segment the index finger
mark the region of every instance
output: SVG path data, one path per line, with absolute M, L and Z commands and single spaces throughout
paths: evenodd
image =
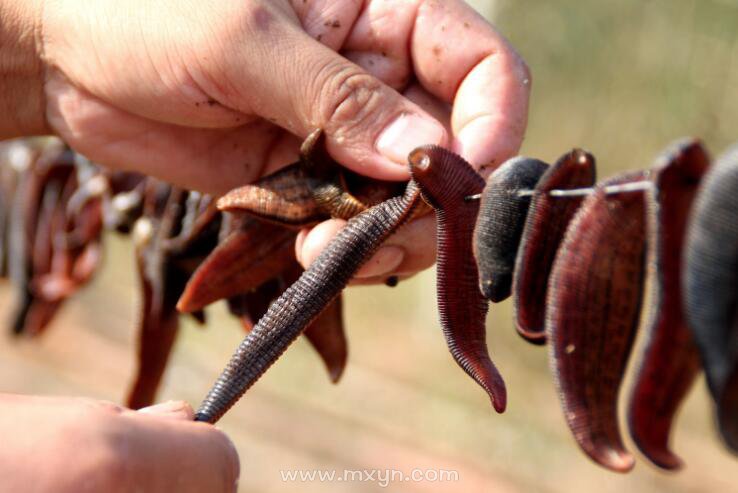
M 411 41 L 411 55 L 416 76 L 423 86 L 436 97 L 453 104 L 452 118 L 453 150 L 461 155 L 477 168 L 489 166 L 489 171 L 517 152 L 523 139 L 527 118 L 531 78 L 527 66 L 505 38 L 471 7 L 461 0 L 425 0 L 419 5 Z

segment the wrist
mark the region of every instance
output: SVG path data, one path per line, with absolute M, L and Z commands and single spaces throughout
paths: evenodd
M 47 133 L 43 87 L 44 83 L 44 71 L 40 46 L 43 0 L 0 0 L 0 139 L 26 135 L 35 135 Z

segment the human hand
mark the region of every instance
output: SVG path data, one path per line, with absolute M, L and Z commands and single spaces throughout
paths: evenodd
M 193 421 L 192 409 L 185 403 L 175 401 L 137 411 L 124 409 L 111 403 L 80 398 L 42 397 L 0 394 L 0 406 L 3 410 L 0 426 L 0 490 L 65 493 L 104 492 L 109 493 L 139 491 L 148 493 L 161 492 L 236 492 L 239 471 L 238 456 L 232 444 L 224 434 L 210 425 Z
M 493 27 L 461 0 L 238 0 L 95 1 L 45 0 L 43 10 L 40 43 L 47 70 L 44 88 L 47 124 L 76 149 L 102 164 L 149 173 L 183 186 L 218 194 L 255 179 L 295 160 L 300 141 L 317 127 L 325 129 L 328 151 L 342 164 L 360 173 L 380 179 L 408 179 L 406 156 L 416 146 L 433 143 L 447 145 L 478 167 L 498 164 L 518 150 L 526 123 L 530 78 L 525 64 Z M 394 273 L 404 277 L 431 265 L 435 258 L 434 219 L 426 216 L 405 226 L 381 248 L 357 276 L 374 282 Z M 304 266 L 310 263 L 344 222 L 332 219 L 299 236 L 296 254 Z

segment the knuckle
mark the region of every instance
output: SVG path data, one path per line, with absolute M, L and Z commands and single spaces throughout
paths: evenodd
M 331 127 L 345 129 L 360 126 L 370 118 L 381 103 L 381 83 L 369 74 L 362 73 L 358 69 L 348 68 L 333 77 L 333 82 L 325 86 L 330 90 L 324 91 L 323 96 L 326 101 L 323 106 L 324 110 L 323 120 L 330 133 Z

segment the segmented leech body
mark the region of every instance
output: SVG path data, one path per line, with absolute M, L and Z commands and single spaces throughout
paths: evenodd
M 579 149 L 574 149 L 563 156 L 544 173 L 533 192 L 515 263 L 513 283 L 515 325 L 518 332 L 522 337 L 531 342 L 541 344 L 545 342 L 545 315 L 548 281 L 557 251 L 563 239 L 568 225 L 584 199 L 584 196 L 558 197 L 548 194 L 553 190 L 564 190 L 591 187 L 595 182 L 595 159 L 591 154 Z
M 642 193 L 607 193 L 604 187 L 641 181 L 646 177 L 643 171 L 607 180 L 586 198 L 570 224 L 555 260 L 549 283 L 547 299 L 546 335 L 550 343 L 549 359 L 567 422 L 578 444 L 593 460 L 614 471 L 625 472 L 633 467 L 634 459 L 624 448 L 618 424 L 617 410 L 618 394 L 639 318 L 642 296 L 645 238 L 645 201 Z
M 410 156 L 411 172 L 421 189 L 424 199 L 436 210 L 437 224 L 437 299 L 442 328 L 450 351 L 456 361 L 488 394 L 495 409 L 500 413 L 506 408 L 506 391 L 504 381 L 489 356 L 486 343 L 485 319 L 489 304 L 479 291 L 479 278 L 476 267 L 472 259 L 472 246 L 474 227 L 480 202 L 464 198 L 480 193 L 484 187 L 484 180 L 460 157 L 442 148 L 435 146 L 417 148 Z
M 669 435 L 675 415 L 700 369 L 699 357 L 686 322 L 682 301 L 682 254 L 686 238 L 687 220 L 701 178 L 709 166 L 709 157 L 699 142 L 689 140 L 676 143 L 659 158 L 652 172 L 654 187 L 647 193 L 648 226 L 647 257 L 651 291 L 649 320 L 644 327 L 645 336 L 643 350 L 635 373 L 635 382 L 629 398 L 628 423 L 632 437 L 643 454 L 657 466 L 667 469 L 676 469 L 682 467 L 682 460 L 669 450 Z
M 510 296 L 516 256 L 526 220 L 527 213 L 531 200 L 531 196 L 519 194 L 519 190 L 532 190 L 548 168 L 548 164 L 536 159 L 521 157 L 516 157 L 507 161 L 492 173 L 483 191 L 473 241 L 475 257 L 479 274 L 480 288 L 485 297 L 494 302 L 499 302 Z
M 716 406 L 719 429 L 725 442 L 734 452 L 738 452 L 738 147 L 733 147 L 718 159 L 706 175 L 700 187 L 690 219 L 686 252 L 685 277 L 685 302 L 689 325 L 699 349 L 709 388 Z
M 385 201 L 350 219 L 344 229 L 335 237 L 307 270 L 272 304 L 267 312 L 239 346 L 232 358 L 202 403 L 195 416 L 196 421 L 216 422 L 240 397 L 279 357 L 296 338 L 340 293 L 354 274 L 379 246 L 385 238 L 407 219 L 417 202 L 418 192 L 414 183 L 410 181 L 404 195 Z

